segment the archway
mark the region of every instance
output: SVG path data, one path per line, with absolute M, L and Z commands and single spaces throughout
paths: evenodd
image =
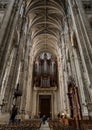
M 58 84 L 57 67 L 57 59 L 54 55 L 49 52 L 45 51 L 42 52 L 38 55 L 35 57 L 34 63 L 33 66 L 34 64 L 33 75 L 33 85 L 32 90 L 33 98 L 32 103 L 33 101 L 32 106 L 33 106 L 32 110 L 33 108 L 32 112 L 33 110 L 33 115 L 39 115 L 40 117 L 44 114 L 48 117 L 53 116 L 55 109 L 55 105 L 58 105 L 56 101 L 57 99 L 57 97 L 54 98 L 56 99 L 54 99 L 52 98 L 56 95 L 58 88 Z M 54 101 L 55 100 L 55 103 L 53 103 L 53 99 Z
M 44 93 L 48 95 L 51 94 L 53 99 L 54 101 L 55 99 L 55 103 L 52 103 L 53 108 L 52 113 L 55 113 L 55 116 L 58 112 L 59 111 L 63 111 L 63 105 L 61 105 L 63 101 L 63 98 L 61 99 L 62 92 L 61 91 L 62 87 L 61 82 L 62 79 L 60 79 L 62 74 L 61 74 L 62 72 L 60 71 L 61 67 L 61 51 L 60 47 L 61 41 L 60 42 L 62 27 L 63 17 L 65 17 L 64 7 L 62 3 L 63 2 L 51 0 L 47 1 L 46 0 L 42 1 L 36 0 L 38 1 L 30 1 L 28 5 L 27 12 L 28 17 L 29 21 L 29 32 L 31 39 L 31 46 L 32 46 L 30 54 L 29 67 L 29 71 L 27 87 L 27 92 L 26 107 L 26 111 L 30 111 L 29 113 L 34 116 L 36 113 L 36 116 L 39 112 L 37 108 L 38 108 L 37 102 L 39 102 L 38 98 L 39 96 L 39 94 L 43 94 Z M 43 52 L 48 52 L 55 56 L 57 60 L 57 72 L 58 72 L 57 76 L 53 75 L 51 80 L 51 77 L 49 80 L 50 75 L 40 76 L 40 78 L 36 77 L 35 80 L 33 74 L 34 67 L 34 63 L 36 56 Z M 59 80 L 59 86 L 57 89 L 56 85 L 58 80 Z M 57 77 L 59 79 L 55 80 L 57 79 L 53 79 Z M 49 84 L 49 82 L 53 82 Z M 33 83 L 34 81 L 35 83 L 35 84 Z M 35 87 L 38 86 L 40 87 Z M 46 90 L 41 90 L 44 89 Z M 47 87 L 48 85 L 48 89 Z M 45 62 L 44 63 L 45 65 Z M 47 63 L 48 65 L 48 62 Z

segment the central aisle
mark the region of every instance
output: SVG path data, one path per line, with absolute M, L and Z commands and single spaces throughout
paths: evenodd
M 42 122 L 40 130 L 50 130 L 50 128 L 47 121 L 46 121 L 44 125 Z

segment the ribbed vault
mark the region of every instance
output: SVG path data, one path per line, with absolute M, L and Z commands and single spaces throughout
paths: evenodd
M 29 29 L 29 33 L 31 37 L 31 42 L 33 46 L 34 49 L 36 50 L 33 50 L 37 52 L 47 50 L 54 52 L 53 51 L 56 53 L 58 50 L 58 46 L 60 41 L 60 37 L 62 28 L 63 18 L 65 14 L 64 13 L 64 4 L 62 0 L 29 0 L 27 4 L 27 12 L 26 12 L 29 17 L 29 25 L 30 25 Z

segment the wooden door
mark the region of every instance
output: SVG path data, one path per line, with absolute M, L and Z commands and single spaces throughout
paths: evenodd
M 51 97 L 49 96 L 40 96 L 39 101 L 40 99 L 39 103 L 40 115 L 41 118 L 43 115 L 46 115 L 46 117 L 50 117 L 51 105 Z

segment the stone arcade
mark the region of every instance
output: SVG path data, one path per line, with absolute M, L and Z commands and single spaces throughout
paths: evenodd
M 4 116 L 6 117 L 11 109 L 12 105 L 16 104 L 18 107 L 20 112 L 23 112 L 25 116 L 25 119 L 34 118 L 36 115 L 41 117 L 44 113 L 48 117 L 55 118 L 60 111 L 60 113 L 64 112 L 70 117 L 78 119 L 87 119 L 92 118 L 92 5 L 92 0 L 0 0 L 0 108 L 0 118 Z M 16 89 L 18 91 L 15 93 Z

